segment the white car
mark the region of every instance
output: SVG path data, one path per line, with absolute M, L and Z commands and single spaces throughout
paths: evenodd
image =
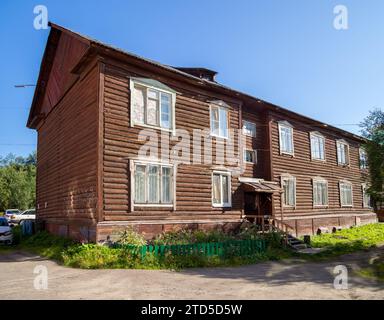
M 21 214 L 21 211 L 18 209 L 8 209 L 6 210 L 5 211 L 4 216 L 9 222 L 10 220 L 10 219 L 12 215 L 16 215 Z
M 7 219 L 3 217 L 0 217 L 0 243 L 11 244 L 12 244 L 13 240 L 13 235 L 12 230 L 8 223 Z
M 35 209 L 28 209 L 30 210 L 26 210 L 20 214 L 16 214 L 11 216 L 10 219 L 10 223 L 15 224 L 22 224 L 23 221 L 28 220 L 36 220 Z

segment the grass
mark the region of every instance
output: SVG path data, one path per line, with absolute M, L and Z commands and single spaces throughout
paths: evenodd
M 235 254 L 223 257 L 214 256 L 208 257 L 196 255 L 182 256 L 167 255 L 163 257 L 157 257 L 152 254 L 147 254 L 144 259 L 123 248 L 114 248 L 93 244 L 82 244 L 76 243 L 71 240 L 55 236 L 42 232 L 28 238 L 21 239 L 18 227 L 14 228 L 16 239 L 20 239 L 19 244 L 11 248 L 32 252 L 58 262 L 66 266 L 88 269 L 126 268 L 133 269 L 172 269 L 177 270 L 194 267 L 212 267 L 235 266 L 258 263 L 263 261 L 278 260 L 294 257 L 304 258 L 308 260 L 320 260 L 358 251 L 370 249 L 384 243 L 384 224 L 377 223 L 349 229 L 345 229 L 332 234 L 325 234 L 312 237 L 311 242 L 312 247 L 326 248 L 326 250 L 315 255 L 307 255 L 294 253 L 288 249 L 281 247 L 279 234 L 267 235 L 268 247 L 267 252 L 245 256 L 239 256 Z M 251 229 L 247 228 L 234 235 L 229 235 L 214 231 L 208 232 L 196 231 L 171 232 L 159 235 L 151 244 L 178 244 L 223 241 L 230 239 L 245 239 L 254 238 L 255 234 Z M 367 276 L 378 275 L 382 278 L 383 266 L 383 259 L 373 262 L 370 268 L 360 271 Z M 143 244 L 143 238 L 131 231 L 127 231 L 121 235 L 121 243 L 128 243 Z M 0 252 L 8 252 L 9 247 L 1 247 Z
M 307 258 L 311 259 L 319 259 L 337 256 L 363 250 L 367 250 L 384 244 L 384 224 L 380 223 L 376 223 L 342 230 L 334 233 L 318 235 L 311 238 L 311 247 L 324 248 L 327 250 Z
M 63 265 L 71 267 L 87 269 L 165 269 L 179 270 L 185 268 L 200 267 L 212 267 L 235 266 L 257 263 L 262 261 L 275 260 L 286 258 L 290 256 L 290 251 L 280 247 L 278 235 L 269 236 L 267 240 L 269 244 L 265 252 L 244 256 L 240 256 L 236 253 L 224 257 L 212 256 L 210 257 L 198 255 L 176 256 L 169 254 L 162 256 L 156 256 L 153 254 L 147 254 L 144 259 L 123 248 L 113 248 L 106 246 L 91 244 L 82 244 L 76 243 L 71 240 L 51 235 L 46 232 L 41 232 L 30 237 L 22 239 L 14 248 L 34 253 L 47 258 L 52 259 Z M 200 242 L 198 241 L 212 242 L 230 238 L 230 236 L 221 234 L 218 232 L 188 232 L 172 233 L 162 234 L 151 243 L 163 244 L 186 243 L 188 241 Z M 142 238 L 133 232 L 124 232 L 121 238 L 121 243 L 131 243 L 142 244 Z
M 361 269 L 356 273 L 364 277 L 375 279 L 380 281 L 384 281 L 384 255 L 375 258 L 370 261 L 369 262 L 369 266 Z

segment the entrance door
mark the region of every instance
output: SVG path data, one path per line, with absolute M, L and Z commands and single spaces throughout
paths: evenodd
M 244 211 L 245 215 L 259 215 L 259 197 L 257 193 L 255 192 L 245 192 L 244 195 Z

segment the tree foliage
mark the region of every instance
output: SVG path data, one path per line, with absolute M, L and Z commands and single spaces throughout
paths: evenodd
M 381 109 L 376 109 L 369 112 L 369 114 L 360 125 L 362 129 L 361 131 L 364 137 L 368 139 L 368 140 L 365 146 L 368 156 L 368 160 L 370 175 L 370 186 L 368 190 L 375 202 L 384 202 L 384 113 Z
M 15 208 L 23 210 L 34 207 L 36 195 L 35 189 L 36 171 L 36 152 L 34 152 L 26 157 L 17 156 L 10 154 L 4 157 L 0 157 L 0 212 L 10 208 Z

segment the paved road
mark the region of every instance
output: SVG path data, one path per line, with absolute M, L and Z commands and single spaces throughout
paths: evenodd
M 165 271 L 130 270 L 85 270 L 62 267 L 54 262 L 32 255 L 21 252 L 4 253 L 0 254 L 0 299 L 384 299 L 384 284 L 371 280 L 364 279 L 356 276 L 353 271 L 379 252 L 378 249 L 370 252 L 347 255 L 330 262 L 312 263 L 295 260 L 288 260 L 277 262 L 268 262 L 248 266 L 231 268 L 192 269 L 179 272 Z M 337 290 L 333 288 L 333 268 L 341 263 L 347 266 L 349 271 L 349 290 Z M 48 273 L 48 290 L 35 290 L 34 285 L 34 280 L 36 276 L 33 272 L 36 266 L 46 266 Z

